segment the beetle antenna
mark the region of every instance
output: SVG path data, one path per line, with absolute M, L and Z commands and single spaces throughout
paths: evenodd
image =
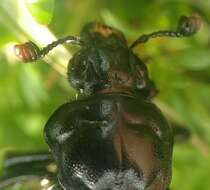
M 69 44 L 73 44 L 81 46 L 84 44 L 79 37 L 69 36 L 62 38 L 55 41 L 49 44 L 45 47 L 41 49 L 34 43 L 31 41 L 21 44 L 15 45 L 14 49 L 15 55 L 19 58 L 24 62 L 32 62 L 42 58 L 49 53 L 52 49 L 61 44 L 67 43 Z
M 201 19 L 199 15 L 197 14 L 193 14 L 193 15 L 188 17 L 186 16 L 182 16 L 179 20 L 178 24 L 177 29 L 176 31 L 172 31 L 168 30 L 159 31 L 148 34 L 143 35 L 138 38 L 130 47 L 131 49 L 138 45 L 138 44 L 145 43 L 151 39 L 151 38 L 164 37 L 175 37 L 177 38 L 182 37 L 186 37 L 194 35 L 196 33 L 197 33 L 201 26 Z

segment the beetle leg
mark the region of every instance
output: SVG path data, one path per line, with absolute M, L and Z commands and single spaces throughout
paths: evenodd
M 31 171 L 26 171 L 24 168 L 23 171 L 19 170 L 19 173 L 17 170 L 16 173 L 9 172 L 0 178 L 0 188 L 1 190 L 7 187 L 14 185 L 14 184 L 27 182 L 34 181 L 34 180 L 40 182 L 41 187 L 42 185 L 42 181 L 45 180 L 46 180 L 48 184 L 48 182 L 53 183 L 55 180 L 56 182 L 56 175 L 54 175 L 45 171 L 39 170 L 41 171 L 36 170 L 32 167 Z
M 201 25 L 201 21 L 200 17 L 196 14 L 192 14 L 194 15 L 188 17 L 184 16 L 181 17 L 178 24 L 177 29 L 176 31 L 167 30 L 159 31 L 148 34 L 143 35 L 138 38 L 130 47 L 131 49 L 138 45 L 138 44 L 145 43 L 151 39 L 151 38 L 164 37 L 178 37 L 176 38 L 182 37 L 186 37 L 190 36 L 194 34 L 200 29 Z
M 190 136 L 191 136 L 190 132 L 187 128 L 176 123 L 172 122 L 171 125 L 173 129 L 174 142 L 177 143 L 181 143 L 186 141 L 189 140 Z
M 41 180 L 45 178 L 51 181 L 51 180 L 55 181 L 56 175 L 56 171 L 55 166 L 53 170 L 53 164 L 55 165 L 54 161 L 49 153 L 32 153 L 28 154 L 18 153 L 13 153 L 7 155 L 3 164 L 4 169 L 3 174 L 3 175 L 0 179 L 0 189 L 7 187 L 16 183 L 21 182 L 33 180 Z
M 4 168 L 6 168 L 6 169 L 14 166 L 27 164 L 28 163 L 34 163 L 44 161 L 52 161 L 52 156 L 48 152 L 30 153 L 12 152 L 10 152 L 6 154 L 5 159 L 3 163 Z

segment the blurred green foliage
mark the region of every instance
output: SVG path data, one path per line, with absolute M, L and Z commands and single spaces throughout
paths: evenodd
M 40 23 L 35 27 L 44 27 L 58 37 L 62 37 L 66 35 L 79 35 L 80 30 L 85 23 L 94 20 L 102 21 L 123 31 L 130 43 L 136 39 L 140 34 L 147 33 L 161 29 L 175 28 L 177 21 L 181 15 L 188 15 L 194 12 L 200 13 L 203 23 L 203 27 L 197 35 L 188 39 L 173 39 L 165 38 L 154 40 L 135 49 L 135 53 L 139 55 L 148 65 L 151 77 L 155 82 L 160 92 L 155 101 L 170 119 L 188 128 L 192 132 L 192 137 L 187 143 L 175 145 L 174 152 L 173 177 L 171 189 L 175 190 L 182 189 L 187 190 L 210 189 L 209 175 L 210 171 L 210 156 L 209 152 L 210 142 L 210 32 L 210 1 L 188 0 L 142 0 L 127 1 L 123 0 L 100 0 L 85 0 L 81 1 L 75 0 L 1 0 L 0 9 L 0 121 L 0 160 L 1 164 L 4 153 L 9 150 L 42 150 L 48 149 L 43 139 L 42 130 L 48 118 L 59 105 L 75 98 L 75 93 L 70 89 L 65 76 L 61 75 L 58 69 L 54 70 L 51 66 L 40 60 L 36 65 L 30 64 L 24 65 L 14 58 L 11 48 L 14 42 L 19 43 L 29 38 L 38 43 L 42 43 L 39 37 L 44 34 L 38 32 L 32 36 L 29 25 L 25 25 L 23 15 L 21 15 L 24 11 L 21 5 L 25 4 L 34 21 Z M 52 58 L 48 63 L 64 64 Z M 70 57 L 64 55 L 65 65 Z M 76 50 L 66 46 L 70 53 Z

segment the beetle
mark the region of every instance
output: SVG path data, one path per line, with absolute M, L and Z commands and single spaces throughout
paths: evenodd
M 79 91 L 79 99 L 62 105 L 54 112 L 45 125 L 44 132 L 45 140 L 49 147 L 51 153 L 8 155 L 4 164 L 7 172 L 0 182 L 0 189 L 22 180 L 40 177 L 44 177 L 55 182 L 49 189 L 78 190 L 167 190 L 171 180 L 171 170 L 174 136 L 172 128 L 156 105 L 151 100 L 157 93 L 154 83 L 149 79 L 146 65 L 133 53 L 133 48 L 140 44 L 145 43 L 151 38 L 162 37 L 187 37 L 196 33 L 200 27 L 200 18 L 196 15 L 181 17 L 176 31 L 160 31 L 141 36 L 129 47 L 123 33 L 116 29 L 101 23 L 95 22 L 86 24 L 81 32 L 80 37 L 68 36 L 52 43 L 41 49 L 32 42 L 15 45 L 15 54 L 24 62 L 32 62 L 42 58 L 58 45 L 65 43 L 78 45 L 80 48 L 69 61 L 67 72 L 69 83 Z M 57 165 L 54 170 L 50 169 L 51 164 Z

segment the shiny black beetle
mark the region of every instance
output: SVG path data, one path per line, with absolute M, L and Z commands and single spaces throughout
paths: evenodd
M 78 44 L 81 48 L 73 57 L 70 61 L 68 67 L 68 79 L 71 85 L 79 91 L 82 96 L 78 100 L 61 105 L 53 114 L 46 124 L 44 131 L 45 140 L 49 146 L 51 154 L 8 155 L 5 161 L 5 166 L 6 170 L 5 175 L 0 182 L 0 188 L 2 188 L 22 180 L 39 177 L 44 177 L 55 182 L 49 189 L 78 190 L 166 190 L 170 184 L 171 176 L 171 167 L 173 144 L 173 131 L 159 109 L 151 102 L 151 98 L 157 93 L 154 85 L 148 77 L 147 69 L 144 63 L 133 53 L 132 48 L 141 43 L 145 43 L 151 38 L 166 36 L 171 37 L 181 37 L 190 36 L 197 32 L 200 26 L 200 24 L 197 14 L 190 17 L 181 17 L 178 27 L 176 31 L 160 31 L 141 36 L 129 47 L 124 36 L 120 31 L 100 23 L 90 23 L 85 26 L 82 31 L 80 37 L 75 37 L 69 36 L 54 42 L 40 50 L 34 43 L 30 42 L 15 46 L 15 53 L 22 61 L 27 62 L 35 61 L 43 57 L 52 49 L 58 45 L 63 43 Z M 55 170 L 50 169 L 50 164 L 55 163 L 57 167 Z

